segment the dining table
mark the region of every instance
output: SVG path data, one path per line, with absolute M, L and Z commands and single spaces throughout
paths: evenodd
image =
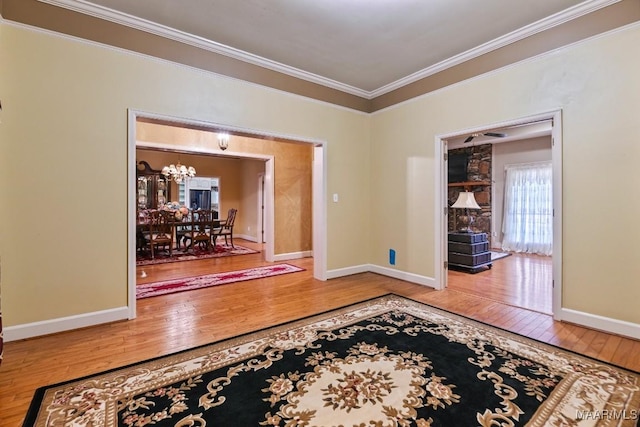
M 181 242 L 184 238 L 184 232 L 189 231 L 192 225 L 190 215 L 174 215 L 173 220 L 171 223 L 174 245 L 173 249 L 181 249 Z M 145 233 L 149 233 L 150 217 L 150 210 L 146 210 L 144 211 L 139 211 L 136 219 L 136 246 L 139 251 L 143 249 L 149 244 L 145 238 Z M 218 219 L 214 219 L 212 224 L 214 228 L 218 228 L 225 220 Z

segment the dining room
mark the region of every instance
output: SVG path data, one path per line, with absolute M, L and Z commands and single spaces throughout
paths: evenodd
M 256 242 L 261 239 L 261 224 L 257 223 L 255 191 L 244 191 L 244 180 L 264 173 L 264 162 L 257 160 L 242 160 L 219 157 L 207 157 L 148 150 L 137 150 L 136 203 L 136 262 L 140 264 L 173 260 L 183 260 L 188 256 L 230 252 L 234 250 L 234 237 Z M 185 174 L 179 173 L 182 168 Z
M 216 135 L 211 132 L 143 121 L 138 123 L 136 154 L 137 178 L 143 183 L 136 182 L 136 217 L 143 211 L 161 210 L 168 211 L 173 217 L 170 223 L 169 244 L 157 246 L 161 249 L 152 255 L 142 233 L 136 232 L 136 283 L 144 282 L 150 269 L 156 269 L 153 277 L 160 278 L 158 271 L 178 270 L 183 269 L 157 265 L 169 259 L 172 263 L 178 260 L 197 260 L 241 254 L 264 253 L 267 236 L 272 235 L 272 244 L 276 253 L 302 258 L 311 256 L 311 193 L 312 147 L 308 144 L 269 140 L 233 135 L 229 152 L 215 154 L 166 149 L 166 145 L 176 139 L 194 141 L 201 145 L 208 137 L 214 145 Z M 193 212 L 209 208 L 212 212 L 214 244 L 195 242 L 189 234 Z M 264 216 L 265 200 L 264 178 L 267 172 L 265 156 L 270 154 L 277 158 L 276 166 L 272 172 L 274 184 L 273 193 L 273 233 L 265 233 L 266 224 Z M 186 176 L 177 181 L 171 175 L 167 176 L 161 172 L 172 165 L 196 172 L 193 176 Z M 233 208 L 235 215 L 232 234 L 219 233 Z M 259 265 L 262 261 L 258 255 L 251 258 Z M 165 148 L 148 147 L 154 144 L 164 144 Z M 140 228 L 145 229 L 144 222 L 137 219 L 136 223 L 142 223 Z M 241 151 L 249 157 L 237 155 Z

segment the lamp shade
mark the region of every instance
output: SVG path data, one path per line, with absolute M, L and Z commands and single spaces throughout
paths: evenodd
M 464 191 L 459 194 L 458 198 L 455 203 L 450 207 L 454 208 L 480 209 L 482 208 L 477 204 L 473 192 Z

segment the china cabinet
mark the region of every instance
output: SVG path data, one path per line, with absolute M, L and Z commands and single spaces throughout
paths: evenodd
M 152 169 L 150 165 L 145 161 L 139 161 L 137 165 L 137 191 L 136 193 L 138 209 L 156 209 L 161 207 L 166 203 L 170 201 L 170 192 L 171 188 L 170 183 L 166 177 L 158 170 Z

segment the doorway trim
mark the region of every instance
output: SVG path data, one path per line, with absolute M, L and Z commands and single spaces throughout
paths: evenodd
M 447 270 L 445 266 L 447 259 L 447 218 L 448 214 L 447 167 L 445 156 L 448 150 L 447 143 L 448 139 L 475 133 L 482 133 L 495 129 L 546 120 L 552 120 L 551 136 L 552 140 L 553 196 L 553 238 L 552 275 L 553 281 L 552 304 L 553 316 L 555 320 L 562 320 L 562 210 L 562 119 L 561 108 L 547 112 L 483 126 L 460 130 L 435 136 L 435 148 L 434 189 L 435 227 L 434 231 L 435 241 L 435 289 L 444 290 L 447 286 Z
M 265 217 L 265 173 L 258 173 L 257 192 L 258 195 L 257 200 L 257 208 L 258 216 L 257 214 L 256 233 L 256 241 L 261 244 L 265 243 L 265 226 L 266 222 Z
M 136 318 L 136 249 L 135 245 L 136 225 L 135 221 L 136 209 L 135 197 L 136 191 L 136 148 L 152 148 L 169 151 L 196 154 L 213 154 L 221 156 L 257 159 L 265 161 L 264 187 L 265 195 L 265 259 L 270 262 L 274 262 L 274 232 L 275 228 L 274 209 L 274 156 L 225 151 L 222 152 L 216 148 L 205 148 L 196 146 L 164 144 L 148 142 L 137 143 L 136 124 L 139 118 L 153 119 L 178 126 L 190 125 L 214 132 L 222 132 L 237 133 L 263 139 L 276 139 L 309 144 L 313 144 L 312 181 L 312 199 L 314 219 L 312 225 L 314 268 L 313 277 L 319 280 L 326 280 L 326 220 L 326 200 L 323 196 L 326 192 L 326 151 L 324 142 L 308 138 L 267 132 L 196 120 L 175 117 L 129 109 L 128 114 L 128 167 L 127 229 L 128 253 L 127 262 L 128 316 L 130 320 Z

